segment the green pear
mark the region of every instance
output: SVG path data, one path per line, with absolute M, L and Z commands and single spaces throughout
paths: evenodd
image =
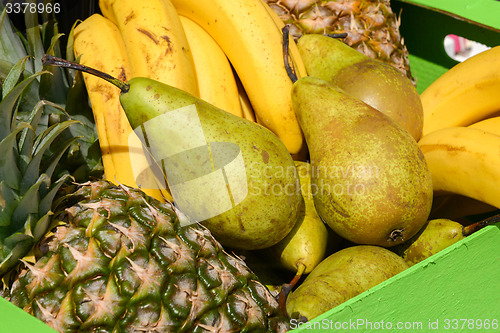
M 184 217 L 181 222 L 185 225 L 197 222 L 204 224 L 223 245 L 234 248 L 253 250 L 272 246 L 284 238 L 291 230 L 297 220 L 302 199 L 299 180 L 293 159 L 280 139 L 264 127 L 224 111 L 184 91 L 151 79 L 139 77 L 133 78 L 126 83 L 91 69 L 85 69 L 77 64 L 65 65 L 63 60 L 55 59 L 53 63 L 96 74 L 121 89 L 120 101 L 131 125 L 153 158 L 162 168 L 161 172 L 165 175 L 176 206 Z
M 292 103 L 310 151 L 312 173 L 311 182 L 315 206 L 319 216 L 340 236 L 355 243 L 377 245 L 388 247 L 398 245 L 416 234 L 427 221 L 432 204 L 433 190 L 431 175 L 423 155 L 414 139 L 389 117 L 357 99 L 344 93 L 340 89 L 325 81 L 314 77 L 303 77 L 296 81 L 292 88 Z
M 391 250 L 400 255 L 410 267 L 433 255 L 464 238 L 463 227 L 460 223 L 447 219 L 434 219 L 429 221 L 414 237 L 404 243 L 393 248 Z
M 281 266 L 290 271 L 295 272 L 299 276 L 310 273 L 316 265 L 324 259 L 328 249 L 335 247 L 340 246 L 340 237 L 335 237 L 329 234 L 329 229 L 324 223 L 318 215 L 315 208 L 311 188 L 311 165 L 307 162 L 299 161 L 295 161 L 301 185 L 301 192 L 304 200 L 304 204 L 299 217 L 293 229 L 285 238 L 275 245 L 269 248 L 263 250 L 263 252 L 268 254 L 279 262 Z
M 423 108 L 419 94 L 414 84 L 407 76 L 390 64 L 371 58 L 363 54 L 339 40 L 324 35 L 311 34 L 300 37 L 297 44 L 305 65 L 308 75 L 330 81 L 347 93 L 363 101 L 378 110 L 386 114 L 408 131 L 417 142 L 421 137 L 423 126 Z
M 390 249 L 402 257 L 410 267 L 426 259 L 463 239 L 478 230 L 490 224 L 498 223 L 498 216 L 494 216 L 466 226 L 458 222 L 448 219 L 433 219 L 428 221 L 418 233 L 404 243 Z
M 287 298 L 286 307 L 289 316 L 293 318 L 304 317 L 310 320 L 371 288 L 408 268 L 406 262 L 398 255 L 382 247 L 367 245 L 358 245 L 340 250 L 324 259 Z

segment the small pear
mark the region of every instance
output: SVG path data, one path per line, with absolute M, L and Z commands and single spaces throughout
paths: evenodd
M 295 161 L 301 185 L 301 192 L 304 199 L 304 205 L 299 218 L 291 232 L 281 241 L 275 245 L 263 251 L 279 261 L 280 265 L 286 269 L 296 273 L 299 276 L 310 273 L 316 265 L 324 259 L 328 249 L 334 248 L 340 246 L 340 237 L 329 236 L 328 228 L 317 214 L 314 204 L 313 197 L 311 190 L 311 168 L 309 162 Z
M 408 131 L 417 142 L 421 137 L 423 128 L 423 108 L 419 94 L 415 86 L 407 76 L 390 64 L 368 57 L 339 40 L 324 35 L 310 34 L 301 37 L 298 41 L 299 50 L 304 62 L 308 75 L 320 78 L 331 82 L 347 93 L 359 99 L 378 110 L 386 114 Z
M 410 267 L 426 259 L 463 239 L 471 234 L 487 225 L 498 222 L 498 218 L 489 218 L 484 220 L 465 226 L 455 221 L 448 219 L 435 219 L 429 220 L 417 234 L 404 243 L 395 247 L 390 249 L 402 257 Z
M 295 82 L 292 89 L 292 102 L 300 125 L 304 133 L 310 154 L 312 171 L 311 183 L 316 210 L 323 221 L 342 237 L 357 244 L 368 244 L 388 247 L 398 245 L 416 234 L 427 221 L 432 204 L 433 190 L 431 176 L 423 155 L 414 139 L 403 129 L 387 116 L 359 100 L 344 93 L 338 88 L 323 80 L 312 77 L 303 77 Z
M 162 166 L 158 176 L 159 186 L 167 186 L 160 183 L 164 174 L 182 220 L 181 224 L 186 225 L 197 222 L 204 224 L 223 245 L 234 248 L 251 250 L 269 247 L 283 239 L 291 230 L 297 220 L 302 199 L 299 180 L 293 159 L 280 139 L 264 127 L 220 109 L 184 91 L 151 79 L 139 77 L 123 82 L 106 74 L 57 58 L 45 56 L 45 64 L 54 64 L 88 72 L 101 77 L 121 89 L 120 101 L 132 127 L 143 143 L 152 159 Z
M 463 231 L 463 227 L 460 223 L 447 219 L 433 219 L 428 222 L 416 235 L 406 242 L 391 249 L 405 260 L 410 267 L 433 255 L 464 238 Z
M 391 251 L 381 247 L 366 245 L 358 245 L 340 250 L 323 260 L 287 298 L 286 307 L 289 316 L 293 318 L 304 317 L 310 320 L 344 302 L 354 297 L 408 268 L 406 262 L 400 257 Z

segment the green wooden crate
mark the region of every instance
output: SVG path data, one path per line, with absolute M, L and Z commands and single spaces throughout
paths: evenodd
M 364 332 L 484 332 L 500 332 L 500 310 L 499 306 L 500 294 L 500 224 L 485 228 L 412 267 L 306 323 L 300 324 L 292 322 L 293 332 L 347 332 L 351 333 Z
M 449 57 L 444 48 L 444 38 L 449 34 L 454 34 L 491 47 L 500 45 L 500 1 L 496 0 L 400 0 L 396 1 L 392 0 L 392 6 L 395 13 L 401 14 L 401 34 L 410 54 L 410 66 L 413 74 L 417 81 L 417 89 L 420 93 L 431 83 L 446 71 L 458 62 Z

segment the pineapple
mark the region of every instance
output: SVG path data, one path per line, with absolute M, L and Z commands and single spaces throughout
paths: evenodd
M 241 259 L 227 254 L 206 228 L 199 224 L 180 226 L 178 213 L 170 203 L 162 203 L 138 190 L 121 185 L 117 186 L 103 180 L 79 184 L 77 190 L 58 200 L 56 217 L 62 221 L 44 245 L 45 253 L 34 265 L 26 263 L 27 267 L 13 285 L 9 300 L 60 332 L 285 332 L 289 327 L 273 296 Z
M 42 71 L 41 61 L 37 57 L 46 52 L 60 55 L 57 26 L 52 20 L 39 25 L 36 16 L 28 10 L 26 15 L 27 37 L 16 31 L 5 10 L 0 3 L 0 151 L 2 158 L 0 166 L 0 286 L 7 286 L 22 258 L 33 254 L 34 245 L 43 238 L 50 227 L 52 213 L 51 206 L 59 188 L 75 174 L 90 175 L 91 163 L 99 164 L 96 159 L 91 157 L 92 146 L 96 146 L 96 137 L 94 127 L 90 119 L 84 115 L 85 105 L 80 102 L 84 91 L 83 81 L 70 75 L 67 70 L 53 69 L 50 76 L 48 71 Z
M 2 86 L 2 99 L 0 103 L 0 154 L 3 158 L 0 167 L 0 277 L 6 278 L 18 264 L 20 259 L 27 255 L 38 241 L 42 239 L 49 228 L 52 214 L 51 205 L 58 189 L 70 175 L 65 174 L 53 180 L 54 170 L 62 155 L 76 138 L 71 139 L 59 146 L 58 150 L 49 151 L 51 144 L 63 131 L 76 122 L 72 120 L 64 121 L 50 126 L 37 135 L 35 133 L 45 105 L 51 105 L 46 101 L 41 101 L 37 103 L 28 117 L 27 121 L 20 121 L 16 120 L 20 102 L 20 97 L 42 73 L 32 74 L 18 83 L 19 74 L 23 72 L 27 58 L 22 58 L 12 69 L 3 81 Z
M 228 255 L 205 227 L 198 224 L 181 227 L 178 213 L 170 203 L 161 203 L 138 189 L 114 185 L 103 180 L 89 180 L 89 165 L 81 163 L 81 156 L 91 157 L 94 130 L 85 115 L 85 108 L 88 104 L 81 79 L 57 68 L 50 69 L 54 75 L 48 75 L 40 66 L 41 50 L 58 55 L 56 30 L 47 25 L 33 25 L 26 41 L 16 34 L 3 10 L 0 19 L 0 152 L 2 156 L 0 166 L 0 295 L 61 332 L 286 332 L 288 324 L 274 297 L 239 257 Z M 68 181 L 76 178 L 88 178 L 79 184 Z M 45 38 L 37 36 L 41 31 Z
M 389 0 L 264 0 L 278 15 L 286 24 L 290 24 L 290 34 L 296 39 L 305 34 L 333 34 L 347 32 L 347 36 L 343 41 L 350 46 L 370 57 L 389 63 L 400 70 L 413 80 L 410 69 L 407 50 L 399 33 L 400 18 L 393 13 Z

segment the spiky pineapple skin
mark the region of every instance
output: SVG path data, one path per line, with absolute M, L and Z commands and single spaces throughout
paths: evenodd
M 273 295 L 260 283 L 255 275 L 240 258 L 227 254 L 206 228 L 198 224 L 182 226 L 172 206 L 145 195 L 142 191 L 122 186 L 115 186 L 105 180 L 80 184 L 77 190 L 61 199 L 58 205 L 68 206 L 57 215 L 63 222 L 47 240 L 45 254 L 34 264 L 25 263 L 27 267 L 14 283 L 8 298 L 11 302 L 40 319 L 59 332 L 284 332 L 289 328 Z
M 290 34 L 296 39 L 305 34 L 334 34 L 347 32 L 347 36 L 343 41 L 348 45 L 370 57 L 390 64 L 400 70 L 413 80 L 411 73 L 407 50 L 399 31 L 400 19 L 392 10 L 389 0 L 264 0 L 280 17 L 285 23 L 291 25 Z

